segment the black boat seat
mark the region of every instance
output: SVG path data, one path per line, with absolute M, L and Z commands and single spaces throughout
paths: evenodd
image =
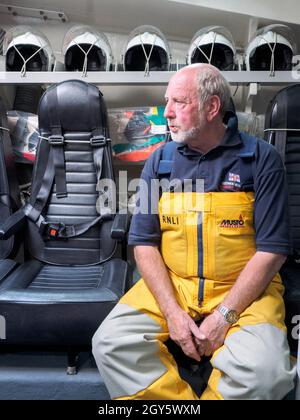
M 13 152 L 8 127 L 6 111 L 1 97 L 0 100 L 0 225 L 15 211 L 21 206 L 20 199 L 20 194 L 15 169 Z M 13 270 L 17 266 L 17 262 L 12 259 L 17 255 L 21 241 L 21 238 L 16 238 L 12 235 L 8 240 L 0 241 L 0 284 Z
M 89 343 L 90 338 L 98 327 L 99 323 L 110 311 L 115 303 L 123 295 L 127 274 L 127 266 L 126 262 L 116 258 L 100 265 L 76 267 L 60 267 L 42 263 L 36 260 L 27 261 L 16 269 L 10 277 L 0 287 L 0 301 L 1 313 L 5 315 L 7 327 L 6 340 L 11 344 L 34 345 L 46 345 L 50 342 L 62 345 L 75 346 L 83 346 Z
M 18 212 L 5 221 L 0 228 L 0 234 L 4 239 L 19 229 L 26 229 L 26 240 L 27 260 L 0 283 L 0 314 L 6 318 L 6 339 L 3 345 L 58 346 L 90 346 L 92 337 L 99 325 L 124 293 L 128 285 L 128 265 L 125 260 L 118 257 L 117 239 L 126 239 L 126 226 L 121 223 L 123 219 L 100 202 L 105 190 L 99 186 L 102 179 L 113 181 L 112 157 L 108 131 L 106 106 L 98 88 L 81 81 L 66 81 L 49 88 L 41 99 L 39 107 L 39 128 L 41 137 L 34 166 L 30 201 Z
M 291 350 L 295 356 L 297 352 L 298 340 L 298 334 L 297 336 L 300 310 L 300 131 L 300 122 L 299 118 L 300 106 L 300 85 L 293 85 L 279 91 L 272 100 L 269 105 L 266 115 L 266 140 L 275 146 L 280 154 L 285 165 L 288 190 L 291 236 L 293 243 L 294 255 L 290 256 L 282 268 L 280 272 L 285 288 L 285 293 L 284 297 L 286 310 L 286 323 L 288 330 L 288 337 Z

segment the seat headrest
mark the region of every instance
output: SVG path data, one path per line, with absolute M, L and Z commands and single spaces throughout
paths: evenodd
M 43 132 L 50 132 L 51 123 L 50 116 L 50 110 L 54 103 L 52 90 L 55 89 L 57 94 L 57 106 L 58 114 L 62 131 L 70 133 L 75 132 L 91 132 L 95 127 L 95 121 L 97 126 L 103 125 L 101 116 L 106 110 L 102 95 L 98 88 L 85 82 L 76 80 L 68 80 L 51 87 L 45 92 L 40 101 L 38 114 L 39 120 L 39 129 Z

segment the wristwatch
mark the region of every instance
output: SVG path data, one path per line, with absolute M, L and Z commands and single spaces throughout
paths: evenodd
M 236 310 L 230 309 L 224 305 L 222 304 L 220 304 L 216 309 L 217 311 L 221 313 L 227 322 L 232 325 L 236 323 L 239 319 L 239 316 Z

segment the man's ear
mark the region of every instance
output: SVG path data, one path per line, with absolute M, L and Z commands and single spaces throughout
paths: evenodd
M 209 122 L 213 121 L 219 113 L 221 104 L 220 99 L 217 95 L 213 95 L 207 100 L 206 104 L 206 108 L 207 114 L 206 113 L 207 121 Z

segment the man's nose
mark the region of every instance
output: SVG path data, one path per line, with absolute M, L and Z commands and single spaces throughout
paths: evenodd
M 175 115 L 173 107 L 171 103 L 172 102 L 167 102 L 164 113 L 164 117 L 167 119 L 170 119 L 175 117 Z

